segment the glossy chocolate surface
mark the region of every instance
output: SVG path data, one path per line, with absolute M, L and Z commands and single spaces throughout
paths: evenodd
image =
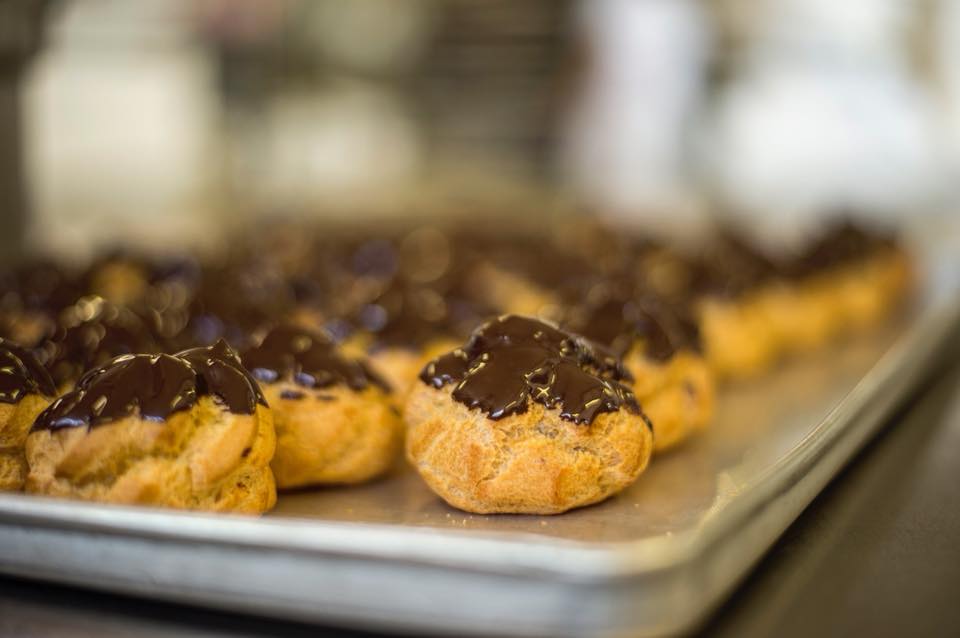
M 605 293 L 575 309 L 564 323 L 565 327 L 609 348 L 619 356 L 624 356 L 639 344 L 645 357 L 664 363 L 681 350 L 700 352 L 701 346 L 698 326 L 685 308 L 673 305 L 649 295 L 614 290 Z
M 430 226 L 422 226 L 400 235 L 392 241 L 378 240 L 362 242 L 351 251 L 348 266 L 342 270 L 350 274 L 337 285 L 345 292 L 338 297 L 351 300 L 343 311 L 333 313 L 353 330 L 370 336 L 370 350 L 374 352 L 386 348 L 402 348 L 416 351 L 442 338 L 466 339 L 477 324 L 498 314 L 470 285 L 469 276 L 476 257 L 472 246 L 464 246 L 459 239 L 440 229 Z
M 161 422 L 176 412 L 189 409 L 203 396 L 214 396 L 229 411 L 238 414 L 253 414 L 257 404 L 267 405 L 256 382 L 242 366 L 236 354 L 226 343 L 221 341 L 210 347 L 193 349 L 174 355 L 125 355 L 87 373 L 79 381 L 76 388 L 56 401 L 39 415 L 32 430 L 56 430 L 67 427 L 91 427 L 133 416 Z
M 286 380 L 306 388 L 323 388 L 335 385 L 344 385 L 354 391 L 361 391 L 372 384 L 388 391 L 387 384 L 361 361 L 348 358 L 339 352 L 337 346 L 322 333 L 291 325 L 282 325 L 270 330 L 259 345 L 243 352 L 241 359 L 257 380 L 263 383 L 273 383 Z M 302 393 L 286 392 L 283 398 L 295 400 L 305 397 Z
M 415 350 L 428 345 L 435 340 L 445 338 L 464 339 L 477 324 L 497 314 L 487 306 L 469 298 L 457 290 L 436 285 L 430 286 L 411 286 L 403 284 L 396 284 L 370 303 L 364 305 L 355 313 L 354 325 L 372 335 L 371 352 L 386 348 L 406 348 Z
M 39 394 L 49 397 L 55 396 L 56 389 L 52 380 L 47 372 L 30 352 L 11 342 L 0 338 L 0 403 L 16 404 L 27 394 Z
M 508 315 L 486 323 L 475 331 L 466 345 L 429 363 L 420 374 L 421 381 L 438 389 L 450 384 L 456 384 L 451 395 L 457 402 L 484 411 L 491 420 L 525 412 L 531 400 L 550 408 L 558 408 L 562 418 L 581 424 L 590 424 L 598 414 L 623 409 L 639 414 L 639 407 L 631 391 L 620 382 L 631 379 L 615 356 L 581 338 L 534 319 Z
M 56 385 L 75 382 L 87 370 L 104 364 L 118 356 L 128 354 L 150 354 L 159 353 L 161 349 L 145 322 L 130 310 L 110 303 L 97 296 L 88 296 L 81 299 L 61 313 L 60 325 L 51 337 L 35 349 L 38 359 L 50 373 Z

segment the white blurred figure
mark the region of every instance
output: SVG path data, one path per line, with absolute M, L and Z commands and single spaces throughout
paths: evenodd
M 50 13 L 57 18 L 49 26 L 49 42 L 34 64 L 25 92 L 25 147 L 31 195 L 35 212 L 30 231 L 33 242 L 64 255 L 81 256 L 105 245 L 134 242 L 150 248 L 202 244 L 210 239 L 218 221 L 208 214 L 214 204 L 217 176 L 215 72 L 204 49 L 193 39 L 190 7 L 182 1 L 146 0 L 131 3 L 118 0 L 67 2 Z
M 913 74 L 908 60 L 907 35 L 916 25 L 918 3 L 889 0 L 765 0 L 759 13 L 765 17 L 747 37 L 734 81 L 723 92 L 702 139 L 705 171 L 714 190 L 727 209 L 765 239 L 790 242 L 816 225 L 817 216 L 845 209 L 890 217 L 907 214 L 932 206 L 942 191 L 945 176 L 940 123 L 930 92 Z
M 567 121 L 561 161 L 565 177 L 580 197 L 603 213 L 659 231 L 684 232 L 701 221 L 690 170 L 690 137 L 692 120 L 701 105 L 709 44 L 707 18 L 699 0 L 589 0 L 580 4 L 579 27 L 585 41 L 586 63 L 577 100 Z

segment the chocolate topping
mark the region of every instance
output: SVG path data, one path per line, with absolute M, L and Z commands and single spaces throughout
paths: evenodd
M 465 296 L 460 290 L 435 283 L 430 286 L 416 286 L 395 281 L 384 293 L 370 303 L 361 306 L 354 316 L 354 324 L 373 336 L 370 350 L 375 352 L 385 348 L 404 348 L 417 350 L 440 338 L 465 338 L 478 323 L 496 314 L 484 305 Z
M 307 388 L 323 388 L 339 384 L 345 385 L 352 390 L 360 391 L 372 384 L 389 391 L 387 384 L 374 373 L 361 361 L 350 359 L 340 354 L 334 343 L 321 333 L 290 325 L 284 325 L 272 329 L 259 345 L 244 352 L 241 359 L 257 380 L 264 383 L 273 383 L 285 379 Z M 289 393 L 284 398 L 301 399 Z
M 71 272 L 61 265 L 46 259 L 39 259 L 28 263 L 17 269 L 13 275 L 17 293 L 24 309 L 45 311 L 54 316 L 61 310 L 71 304 L 83 294 L 83 286 Z
M 799 255 L 787 261 L 782 268 L 785 276 L 797 278 L 811 275 L 823 270 L 864 259 L 881 251 L 893 248 L 896 244 L 895 238 L 882 230 L 863 228 L 848 220 L 836 223 L 828 228 Z
M 329 315 L 341 318 L 344 323 L 371 336 L 370 350 L 374 352 L 386 348 L 400 348 L 418 350 L 439 338 L 465 339 L 480 322 L 497 314 L 471 286 L 469 281 L 474 257 L 473 252 L 452 244 L 453 238 L 436 228 L 420 227 L 391 242 L 368 242 L 354 253 L 353 278 L 345 283 L 343 298 L 353 297 L 353 302 L 340 311 L 334 310 Z M 380 255 L 380 267 L 371 269 L 373 255 Z M 362 252 L 369 253 L 361 263 L 355 260 Z M 364 269 L 358 270 L 360 263 L 366 264 Z
M 242 414 L 253 414 L 256 404 L 267 405 L 265 398 L 255 379 L 245 368 L 236 352 L 223 339 L 211 346 L 189 349 L 174 355 L 188 362 L 193 368 L 197 375 L 199 395 L 217 396 L 231 412 Z
M 292 309 L 293 295 L 290 286 L 274 264 L 264 260 L 251 258 L 247 262 L 222 264 L 207 268 L 203 273 L 201 284 L 190 302 L 188 310 L 189 316 L 181 333 L 172 340 L 182 347 L 211 345 L 222 338 L 242 349 L 251 345 L 251 335 L 263 327 L 275 323 L 277 319 Z
M 56 390 L 53 382 L 49 375 L 30 352 L 0 337 L 0 402 L 13 404 L 17 403 L 26 395 L 35 393 L 51 397 L 55 396 Z
M 75 381 L 87 370 L 104 364 L 115 357 L 126 354 L 148 354 L 160 352 L 160 348 L 145 323 L 131 311 L 108 302 L 96 295 L 82 298 L 62 313 L 60 325 L 53 336 L 35 349 L 38 358 L 58 385 Z
M 721 230 L 711 243 L 705 246 L 702 253 L 695 258 L 687 260 L 685 264 L 692 294 L 697 295 L 708 295 L 729 298 L 737 297 L 755 289 L 777 278 L 782 275 L 780 264 L 738 232 L 728 228 Z
M 803 279 L 842 265 L 865 259 L 883 250 L 888 250 L 897 244 L 893 236 L 880 230 L 860 226 L 848 221 L 839 221 L 828 227 L 816 238 L 794 254 L 772 254 L 733 228 L 723 228 L 699 256 L 681 260 L 688 282 L 688 294 L 692 296 L 707 295 L 725 297 L 736 297 L 772 282 Z
M 644 356 L 657 361 L 668 361 L 679 349 L 699 352 L 701 348 L 698 325 L 682 307 L 674 306 L 652 297 L 639 294 L 619 294 L 615 292 L 605 292 L 599 298 L 574 309 L 565 327 L 609 348 L 619 356 L 625 356 L 638 342 L 642 344 Z
M 470 408 L 480 408 L 493 420 L 527 411 L 530 399 L 550 408 L 559 407 L 561 418 L 586 425 L 600 413 L 617 411 L 622 408 L 640 414 L 639 407 L 631 391 L 620 382 L 630 380 L 629 375 L 615 356 L 582 338 L 534 319 L 508 315 L 486 323 L 475 331 L 465 346 L 430 362 L 419 375 L 422 382 L 437 388 L 456 382 L 452 397 Z
M 92 427 L 136 415 L 145 420 L 163 421 L 173 413 L 191 408 L 201 396 L 215 396 L 231 412 L 238 414 L 252 414 L 257 404 L 267 405 L 255 380 L 243 369 L 235 352 L 225 342 L 221 341 L 211 347 L 194 349 L 174 355 L 125 355 L 87 373 L 78 382 L 76 389 L 60 398 L 38 416 L 32 430 L 55 430 L 66 427 Z

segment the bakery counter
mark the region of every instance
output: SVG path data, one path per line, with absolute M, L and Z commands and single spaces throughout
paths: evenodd
M 955 492 L 960 462 L 960 367 L 953 367 L 927 384 L 925 391 L 894 416 L 887 427 L 805 511 L 704 629 L 707 635 L 738 636 L 954 635 L 960 630 L 960 608 L 955 603 L 955 593 L 960 587 L 960 508 L 956 508 Z M 93 636 L 316 636 L 316 627 L 156 603 L 7 578 L 0 579 L 0 636 L 54 635 L 68 637 Z M 327 629 L 323 635 L 360 636 L 364 634 Z

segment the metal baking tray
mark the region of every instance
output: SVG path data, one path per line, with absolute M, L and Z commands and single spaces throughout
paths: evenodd
M 634 486 L 607 502 L 559 516 L 478 516 L 450 509 L 430 493 L 413 472 L 400 466 L 388 477 L 363 487 L 312 490 L 282 495 L 275 511 L 261 519 L 68 502 L 18 495 L 0 495 L 0 573 L 248 613 L 347 626 L 436 633 L 564 636 L 663 635 L 694 627 L 723 599 L 793 520 L 928 372 L 957 326 L 959 298 L 951 268 L 927 274 L 928 288 L 899 316 L 884 327 L 787 363 L 762 379 L 724 387 L 711 431 L 672 453 L 656 458 Z

